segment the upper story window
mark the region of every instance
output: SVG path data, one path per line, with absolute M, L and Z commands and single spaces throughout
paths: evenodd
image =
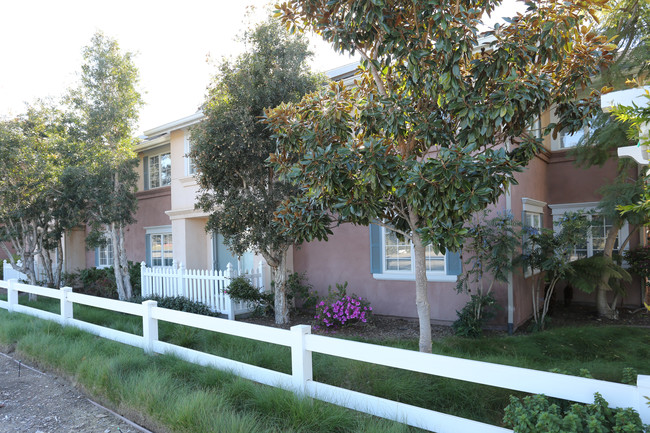
M 155 188 L 170 185 L 171 183 L 171 157 L 169 152 L 155 156 L 149 157 L 149 188 Z
M 185 175 L 190 176 L 194 175 L 197 171 L 196 166 L 192 158 L 190 158 L 189 154 L 192 149 L 192 144 L 190 140 L 190 134 L 187 130 L 184 137 L 184 145 Z
M 144 181 L 144 188 L 145 190 L 167 186 L 171 184 L 171 156 L 169 151 L 154 155 L 143 157 Z
M 564 149 L 567 148 L 572 148 L 578 145 L 581 139 L 584 137 L 585 133 L 584 128 L 575 132 L 571 133 L 564 130 L 560 133 L 560 148 Z

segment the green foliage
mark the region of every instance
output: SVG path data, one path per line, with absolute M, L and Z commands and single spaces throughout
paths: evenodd
M 114 299 L 118 299 L 117 287 L 113 267 L 99 268 L 92 267 L 80 270 L 78 272 L 66 273 L 63 276 L 64 284 L 73 288 L 76 293 L 81 293 L 89 295 Z M 140 264 L 129 261 L 129 271 L 130 281 L 136 298 L 140 296 L 141 284 L 141 280 L 140 276 L 141 268 Z
M 264 292 L 253 286 L 249 279 L 244 276 L 239 276 L 230 280 L 227 292 L 232 300 L 247 302 L 253 305 L 255 314 L 264 315 L 272 315 L 274 312 L 273 308 L 274 302 L 274 296 L 273 292 Z
M 299 104 L 283 105 L 265 113 L 279 146 L 269 160 L 272 168 L 300 188 L 304 195 L 286 199 L 275 214 L 287 232 L 302 240 L 326 239 L 330 231 L 330 218 L 314 218 L 314 212 L 328 211 L 336 221 L 365 225 L 376 223 L 396 231 L 414 244 L 417 306 L 421 327 L 421 350 L 430 351 L 428 292 L 426 283 L 425 246 L 432 245 L 435 251 L 459 251 L 467 233 L 466 222 L 495 202 L 515 180 L 515 176 L 537 153 L 543 140 L 525 132 L 535 116 L 555 105 L 566 111 L 580 104 L 590 107 L 597 101 L 575 102 L 578 89 L 589 84 L 590 77 L 613 58 L 605 38 L 579 29 L 585 16 L 596 12 L 600 3 L 579 1 L 530 3 L 526 13 L 487 33 L 495 39 L 489 42 L 479 40 L 481 16 L 494 10 L 498 1 L 416 2 L 396 2 L 353 0 L 345 3 L 316 0 L 289 0 L 278 7 L 277 13 L 288 26 L 314 31 L 341 52 L 361 54 L 362 62 L 354 87 L 334 82 L 327 89 L 307 95 Z M 517 140 L 518 145 L 508 149 L 502 144 Z M 550 134 L 552 127 L 543 131 L 543 135 Z
M 509 273 L 516 267 L 513 261 L 516 251 L 521 245 L 521 235 L 517 229 L 517 225 L 511 213 L 499 214 L 491 218 L 489 211 L 485 211 L 481 218 L 477 218 L 468 228 L 467 237 L 464 246 L 465 254 L 470 257 L 464 262 L 463 273 L 458 279 L 456 289 L 459 293 L 463 292 L 471 294 L 471 299 L 458 314 L 458 320 L 452 325 L 459 336 L 478 337 L 482 334 L 482 327 L 487 320 L 494 316 L 493 308 L 498 305 L 492 294 L 492 289 L 495 282 L 507 282 Z
M 465 305 L 461 311 L 457 311 L 458 319 L 452 325 L 456 335 L 464 337 L 477 338 L 482 336 L 483 328 L 484 324 L 492 318 L 495 314 L 495 309 L 499 306 L 492 292 L 485 295 L 472 294 L 469 302 Z M 477 311 L 481 313 L 478 316 Z
M 534 323 L 537 329 L 543 330 L 555 287 L 559 280 L 569 279 L 575 275 L 576 270 L 571 261 L 571 257 L 576 246 L 586 243 L 587 232 L 590 223 L 582 212 L 570 212 L 564 214 L 560 220 L 555 222 L 559 230 L 539 229 L 524 226 L 525 240 L 524 249 L 518 261 L 525 272 L 531 272 L 530 284 Z M 542 305 L 539 305 L 539 299 L 543 300 Z
M 194 301 L 181 296 L 171 297 L 163 297 L 155 295 L 156 296 L 140 297 L 135 297 L 129 300 L 130 302 L 141 303 L 148 300 L 152 300 L 157 302 L 158 307 L 196 314 L 208 316 L 218 317 L 218 314 L 212 312 L 208 306 L 200 302 Z
M 269 20 L 248 31 L 243 37 L 247 50 L 234 60 L 223 60 L 213 81 L 210 85 L 202 110 L 205 117 L 192 131 L 192 148 L 190 155 L 198 169 L 197 178 L 200 188 L 197 205 L 210 215 L 206 227 L 223 235 L 224 243 L 233 253 L 240 255 L 247 251 L 259 252 L 275 272 L 279 272 L 283 276 L 275 280 L 284 281 L 287 273 L 285 255 L 294 238 L 283 233 L 274 221 L 274 212 L 281 201 L 297 193 L 297 188 L 281 180 L 263 163 L 277 147 L 265 125 L 259 121 L 264 110 L 288 102 L 296 102 L 305 94 L 315 90 L 321 82 L 320 78 L 308 71 L 307 62 L 311 55 L 305 37 L 290 34 L 276 22 Z M 289 319 L 284 284 L 275 288 L 276 304 L 280 307 L 276 313 L 276 323 L 283 323 Z
M 95 233 L 100 232 L 109 232 L 113 240 L 113 250 L 117 265 L 114 269 L 119 299 L 129 299 L 133 294 L 129 274 L 129 267 L 123 247 L 126 226 L 132 222 L 137 205 L 135 194 L 138 176 L 136 169 L 138 160 L 132 148 L 138 141 L 133 137 L 139 109 L 143 103 L 142 97 L 137 88 L 139 80 L 138 70 L 134 63 L 132 53 L 121 51 L 117 41 L 99 32 L 93 36 L 90 44 L 84 48 L 79 87 L 70 91 L 67 100 L 73 127 L 71 132 L 76 138 L 78 144 L 76 150 L 77 163 L 66 170 L 64 179 L 67 185 L 74 185 L 74 201 L 83 207 L 85 221 Z M 91 242 L 88 246 L 95 247 L 96 243 Z M 98 240 L 99 236 L 90 239 Z
M 569 284 L 578 289 L 587 293 L 593 293 L 598 285 L 601 284 L 604 274 L 607 279 L 607 289 L 623 293 L 624 289 L 620 283 L 623 281 L 630 282 L 632 278 L 630 274 L 621 266 L 615 262 L 609 257 L 605 257 L 601 255 L 594 256 L 585 258 L 571 262 L 572 270 L 567 276 L 567 280 Z
M 313 291 L 313 287 L 306 282 L 306 274 L 294 272 L 288 276 L 286 286 L 287 296 L 291 304 L 291 307 L 297 310 L 310 311 L 312 312 L 318 302 L 318 295 Z
M 228 289 L 228 293 L 233 300 L 247 302 L 251 303 L 254 307 L 254 312 L 258 314 L 270 316 L 274 314 L 274 292 L 264 292 L 253 286 L 249 279 L 244 276 L 239 276 L 230 281 Z M 311 286 L 305 283 L 305 274 L 293 273 L 289 275 L 286 284 L 286 291 L 287 299 L 290 305 L 290 314 L 299 309 L 309 311 L 314 309 L 318 300 L 317 295 L 311 291 Z
M 630 267 L 630 270 L 644 279 L 650 278 L 650 246 L 646 246 L 636 248 L 638 249 L 625 251 L 624 256 Z
M 515 397 L 510 397 L 510 403 L 505 410 L 504 423 L 513 429 L 515 433 L 532 433 L 553 432 L 572 433 L 603 432 L 622 432 L 641 433 L 649 431 L 647 426 L 643 425 L 637 412 L 631 408 L 619 409 L 612 409 L 598 392 L 594 396 L 594 403 L 586 405 L 582 404 L 551 403 L 547 397 L 540 395 L 527 396 L 522 399 Z

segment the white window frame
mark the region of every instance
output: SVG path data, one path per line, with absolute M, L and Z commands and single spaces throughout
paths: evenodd
M 114 256 L 114 251 L 112 242 L 112 238 L 109 233 L 104 233 L 104 237 L 106 240 L 106 244 L 103 246 L 98 246 L 95 252 L 97 255 L 97 269 L 106 268 L 113 266 Z M 103 264 L 102 256 L 106 258 L 105 262 Z
M 171 226 L 157 226 L 155 227 L 151 227 L 145 228 L 146 235 L 148 235 L 148 241 L 149 243 L 148 248 L 150 252 L 150 263 L 151 267 L 172 267 L 174 263 L 173 255 L 174 247 L 174 243 Z M 154 264 L 153 250 L 154 240 L 155 237 L 160 237 L 161 245 L 161 264 L 159 265 Z M 171 250 L 165 250 L 164 246 L 165 244 L 164 240 L 168 235 L 170 239 L 172 247 Z M 171 262 L 165 264 L 165 252 L 170 252 L 172 256 Z
M 522 225 L 535 228 L 541 231 L 543 228 L 543 223 L 544 209 L 547 205 L 547 203 L 542 201 L 524 197 L 522 200 Z M 536 221 L 537 225 L 527 225 L 526 214 L 533 216 L 537 216 Z M 524 271 L 524 276 L 527 278 L 540 272 L 537 270 L 534 274 L 528 266 Z M 522 239 L 523 247 L 525 250 L 526 246 L 527 238 Z
M 386 233 L 388 229 L 381 227 L 381 251 L 382 273 L 373 273 L 373 278 L 379 280 L 390 280 L 411 281 L 415 281 L 415 274 L 413 258 L 414 258 L 414 249 L 412 243 L 409 242 L 411 247 L 411 270 L 405 271 L 391 270 L 386 267 Z M 457 282 L 457 275 L 447 275 L 448 267 L 446 253 L 443 257 L 444 267 L 442 271 L 427 271 L 427 280 L 430 282 Z
M 153 189 L 168 186 L 171 184 L 171 153 L 172 152 L 168 151 L 153 155 L 148 157 L 148 185 L 149 189 Z M 163 156 L 168 156 L 170 161 L 169 176 L 169 182 L 163 184 L 163 181 L 161 163 Z M 154 174 L 152 168 L 152 164 L 154 164 L 154 158 L 157 158 L 158 164 L 157 162 L 158 168 L 157 170 L 158 174 L 156 181 L 159 184 L 155 186 L 153 184 L 154 177 L 153 179 Z
M 597 215 L 598 202 L 587 202 L 583 203 L 573 203 L 549 205 L 552 211 L 552 215 L 554 224 L 554 229 L 558 230 L 555 223 L 561 219 L 565 213 L 570 212 L 583 211 L 588 212 L 593 211 Z M 629 225 L 626 220 L 619 231 L 618 236 L 619 246 L 620 248 L 620 243 L 628 237 L 629 233 Z M 588 232 L 587 241 L 587 257 L 593 257 L 593 243 L 592 232 L 591 228 Z M 629 242 L 623 250 L 626 251 L 629 249 Z M 592 217 L 590 213 L 587 217 L 590 221 Z M 620 254 L 622 252 L 619 247 L 619 252 Z
M 192 159 L 188 155 L 191 150 L 192 146 L 190 140 L 190 133 L 187 129 L 184 134 L 184 152 L 185 172 L 185 176 L 194 176 L 197 171 L 196 167 Z

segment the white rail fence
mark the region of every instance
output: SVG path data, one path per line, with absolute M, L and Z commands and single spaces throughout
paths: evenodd
M 596 391 L 608 401 L 611 407 L 632 407 L 639 412 L 644 423 L 650 423 L 650 410 L 643 396 L 650 396 L 650 376 L 638 376 L 636 386 L 508 366 L 349 341 L 311 334 L 310 326 L 299 325 L 286 330 L 159 308 L 155 301 L 144 301 L 142 305 L 73 293 L 71 288 L 65 287 L 59 290 L 31 286 L 13 281 L 0 281 L 0 288 L 8 289 L 8 301 L 0 301 L 0 308 L 58 322 L 65 326 L 73 326 L 102 337 L 144 349 L 148 353 L 171 354 L 190 362 L 223 370 L 260 383 L 289 390 L 298 394 L 438 433 L 466 432 L 481 433 L 506 433 L 512 430 L 365 394 L 314 381 L 312 371 L 312 353 L 318 353 L 411 371 L 530 393 L 535 393 L 578 402 L 593 403 Z M 286 346 L 291 349 L 292 374 L 287 374 L 166 343 L 158 339 L 158 321 L 167 322 Z M 143 321 L 143 336 L 136 335 L 84 322 L 73 318 L 74 303 L 140 316 Z M 31 293 L 60 300 L 60 315 L 19 304 L 19 292 Z
M 236 302 L 231 299 L 227 291 L 231 279 L 239 275 L 229 262 L 225 271 L 211 270 L 197 270 L 185 269 L 183 265 L 174 263 L 173 267 L 156 267 L 150 268 L 142 261 L 141 266 L 141 285 L 143 297 L 152 296 L 181 296 L 208 305 L 211 310 L 218 313 L 227 315 L 230 320 L 234 320 L 236 315 L 251 312 L 253 307 L 245 302 Z M 265 289 L 264 272 L 264 265 L 261 261 L 257 270 L 244 271 L 241 274 L 250 280 L 253 285 L 261 290 Z

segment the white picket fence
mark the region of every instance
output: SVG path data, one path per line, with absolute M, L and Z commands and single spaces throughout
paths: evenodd
M 197 270 L 185 269 L 183 265 L 174 263 L 172 267 L 147 267 L 145 262 L 141 262 L 141 288 L 143 297 L 154 296 L 182 296 L 194 301 L 200 302 L 207 305 L 212 311 L 226 315 L 233 321 L 236 315 L 252 312 L 252 307 L 249 303 L 232 301 L 226 290 L 231 279 L 237 277 L 239 273 L 228 263 L 226 271 L 210 270 Z M 250 280 L 253 285 L 263 291 L 266 286 L 264 280 L 264 265 L 261 261 L 257 271 L 251 270 L 240 273 Z
M 11 279 L 15 279 L 27 281 L 27 277 L 25 274 L 18 271 L 14 269 L 10 262 L 3 260 L 3 280 L 7 281 Z M 36 274 L 37 274 L 36 278 L 41 281 L 46 279 L 45 269 L 37 263 L 35 267 Z M 17 263 L 18 267 L 22 265 L 22 262 L 19 260 Z
M 534 393 L 582 403 L 594 403 L 594 393 L 598 392 L 608 401 L 611 407 L 631 407 L 639 412 L 644 423 L 650 423 L 650 409 L 644 396 L 650 396 L 650 376 L 638 375 L 636 386 L 470 360 L 430 354 L 339 339 L 311 334 L 311 328 L 306 325 L 299 325 L 287 330 L 204 316 L 160 308 L 154 300 L 137 304 L 73 293 L 71 288 L 65 287 L 60 290 L 37 287 L 12 281 L 0 281 L 0 288 L 8 289 L 8 301 L 0 301 L 0 308 L 58 322 L 65 326 L 73 326 L 99 336 L 144 349 L 148 353 L 171 354 L 190 362 L 223 370 L 260 383 L 293 391 L 298 394 L 438 433 L 470 432 L 475 433 L 506 433 L 512 430 L 357 392 L 314 381 L 312 371 L 312 353 L 318 353 L 411 371 L 530 393 Z M 290 347 L 291 351 L 292 374 L 287 374 L 166 343 L 158 339 L 158 320 Z M 73 317 L 74 303 L 139 316 L 143 319 L 143 336 L 136 335 L 84 322 Z M 19 304 L 19 292 L 31 293 L 60 300 L 60 315 Z

